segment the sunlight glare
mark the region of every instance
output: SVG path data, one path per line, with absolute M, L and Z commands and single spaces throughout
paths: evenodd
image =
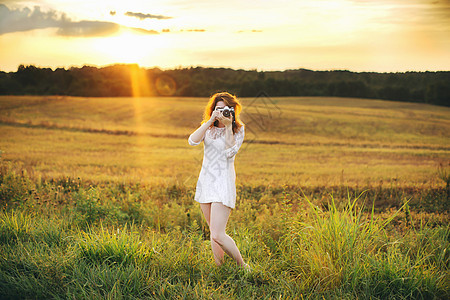
M 133 63 L 142 64 L 142 63 L 158 53 L 161 46 L 164 46 L 164 40 L 156 34 L 154 35 L 146 35 L 135 33 L 130 30 L 126 30 L 122 29 L 118 35 L 110 37 L 100 38 L 93 40 L 93 47 L 96 52 L 103 56 L 107 56 L 108 59 L 116 63 Z

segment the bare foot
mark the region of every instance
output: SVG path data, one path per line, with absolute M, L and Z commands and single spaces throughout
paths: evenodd
M 250 272 L 251 270 L 250 266 L 246 263 L 245 262 L 243 266 L 242 266 L 246 272 Z

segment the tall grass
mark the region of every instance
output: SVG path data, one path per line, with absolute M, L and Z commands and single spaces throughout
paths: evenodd
M 400 210 L 377 212 L 374 205 L 365 205 L 366 194 L 347 195 L 346 201 L 337 201 L 331 194 L 326 202 L 311 198 L 305 194 L 300 195 L 286 187 L 281 189 L 282 197 L 276 201 L 267 194 L 258 195 L 255 191 L 248 191 L 258 200 L 243 202 L 232 213 L 228 233 L 233 236 L 244 258 L 253 269 L 247 273 L 227 257 L 223 266 L 216 268 L 211 253 L 208 230 L 196 205 L 183 199 L 192 193 L 175 186 L 168 190 L 150 191 L 142 186 L 127 187 L 119 185 L 105 186 L 66 179 L 36 182 L 19 179 L 23 174 L 18 177 L 4 176 L 2 183 L 26 185 L 34 192 L 23 191 L 22 203 L 14 203 L 3 197 L 3 210 L 0 214 L 0 293 L 4 299 L 24 298 L 133 299 L 216 298 L 221 299 L 288 298 L 329 299 L 355 298 L 390 299 L 445 299 L 449 297 L 450 229 L 447 222 L 427 223 L 412 210 L 406 215 L 406 200 Z M 36 201 L 42 201 L 51 194 L 51 198 L 39 206 Z M 50 191 L 59 190 L 64 196 L 56 196 Z M 139 209 L 130 209 L 131 202 Z M 16 178 L 7 182 L 4 178 Z
M 133 99 L 87 98 L 45 99 L 41 97 L 0 97 L 1 118 L 0 207 L 0 299 L 61 299 L 364 299 L 450 299 L 449 254 L 448 147 L 449 135 L 448 111 L 427 105 L 347 99 L 305 98 L 276 98 L 282 115 L 264 121 L 265 129 L 257 126 L 249 99 L 243 99 L 244 109 L 242 117 L 248 128 L 246 140 L 237 160 L 237 206 L 229 220 L 228 233 L 233 237 L 252 271 L 246 273 L 227 257 L 223 266 L 215 267 L 211 251 L 209 229 L 197 204 L 193 201 L 195 182 L 202 155 L 201 148 L 187 148 L 187 135 L 198 126 L 205 99 L 151 98 L 141 99 L 141 111 L 135 111 Z M 184 117 L 197 115 L 199 120 Z

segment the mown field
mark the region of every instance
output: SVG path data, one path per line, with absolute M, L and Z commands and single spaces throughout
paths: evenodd
M 322 186 L 343 185 L 379 185 L 418 186 L 443 184 L 436 176 L 438 165 L 448 163 L 450 146 L 450 109 L 443 107 L 371 100 L 336 98 L 279 98 L 255 100 L 244 98 L 242 119 L 248 125 L 246 141 L 237 161 L 236 168 L 241 184 Z M 63 175 L 98 181 L 138 181 L 161 184 L 194 183 L 199 172 L 202 155 L 202 147 L 188 147 L 187 136 L 199 126 L 206 98 L 106 98 L 0 97 L 1 148 L 4 160 L 20 164 L 35 175 L 53 177 Z
M 220 268 L 215 267 L 210 249 L 208 229 L 193 198 L 195 185 L 201 166 L 203 147 L 190 147 L 186 139 L 200 123 L 206 98 L 87 98 L 65 97 L 6 97 L 0 97 L 0 198 L 2 209 L 0 220 L 0 293 L 3 298 L 151 298 L 206 298 L 229 299 L 252 298 L 304 298 L 445 299 L 449 296 L 449 217 L 450 109 L 431 105 L 345 98 L 243 98 L 242 119 L 246 125 L 246 140 L 236 158 L 238 205 L 229 220 L 229 232 L 252 267 L 252 272 L 246 273 L 236 267 L 230 259 Z

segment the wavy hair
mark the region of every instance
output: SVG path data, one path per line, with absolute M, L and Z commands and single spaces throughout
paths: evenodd
M 233 107 L 235 112 L 235 117 L 232 125 L 233 135 L 245 124 L 240 120 L 239 115 L 242 109 L 242 106 L 236 96 L 231 94 L 227 92 L 220 92 L 216 93 L 209 98 L 209 101 L 206 106 L 204 111 L 202 125 L 210 119 L 212 114 L 215 109 L 217 102 L 221 101 L 225 102 L 225 105 L 229 107 Z M 217 120 L 210 126 L 217 126 L 218 122 Z

